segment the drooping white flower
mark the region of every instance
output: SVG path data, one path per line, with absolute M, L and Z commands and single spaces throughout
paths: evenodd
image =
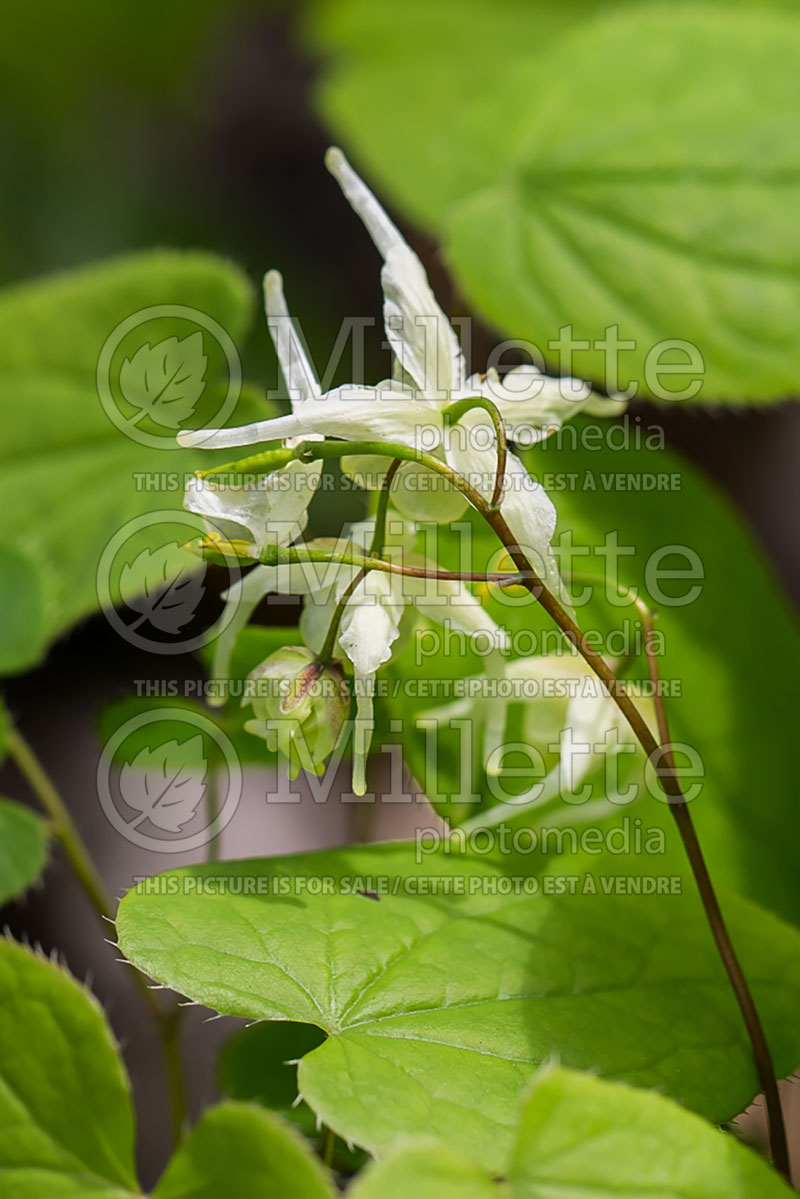
M 353 665 L 356 714 L 353 730 L 353 791 L 360 795 L 366 793 L 366 762 L 374 726 L 373 707 L 377 671 L 390 659 L 406 613 L 412 620 L 416 614 L 468 634 L 489 631 L 499 650 L 507 648 L 507 637 L 462 582 L 371 570 L 359 580 L 345 601 L 336 642 L 339 653 Z M 234 608 L 234 615 L 217 638 L 212 674 L 220 679 L 227 676 L 234 641 L 265 594 L 278 592 L 306 597 L 300 627 L 306 645 L 317 653 L 321 648 L 340 601 L 359 574 L 359 566 L 332 562 L 306 562 L 275 566 L 258 566 L 229 589 L 225 598 Z M 342 554 L 349 550 L 363 551 L 369 543 L 374 522 L 365 521 L 351 527 L 348 537 L 332 545 L 329 541 L 308 542 L 309 549 L 321 548 Z M 434 566 L 421 558 L 402 552 L 403 534 L 384 547 L 383 556 L 409 566 Z
M 322 465 L 317 462 L 292 462 L 285 468 L 242 483 L 218 482 L 213 475 L 191 480 L 187 486 L 183 506 L 207 519 L 212 532 L 220 532 L 231 539 L 241 540 L 242 529 L 251 534 L 245 548 L 250 557 L 259 558 L 267 545 L 288 545 L 300 537 L 307 523 L 307 509 L 318 485 Z M 264 287 L 267 321 L 290 400 L 294 409 L 321 396 L 321 388 L 287 310 L 280 273 L 271 270 L 265 278 Z
M 467 477 L 486 500 L 492 496 L 496 463 L 495 432 L 487 412 L 474 408 L 456 425 L 447 427 L 444 410 L 458 399 L 482 397 L 493 401 L 503 418 L 509 437 L 530 443 L 544 437 L 592 400 L 591 386 L 573 379 L 551 379 L 529 365 L 517 367 L 500 379 L 496 372 L 467 377 L 465 360 L 454 330 L 432 294 L 422 263 L 338 148 L 329 150 L 326 163 L 369 232 L 384 261 L 381 273 L 386 334 L 396 358 L 395 378 L 371 387 L 348 385 L 322 394 L 299 391 L 291 414 L 239 428 L 183 433 L 178 437 L 182 444 L 217 448 L 247 445 L 270 439 L 322 435 L 351 440 L 385 440 L 443 455 L 453 468 Z M 521 461 L 510 452 L 506 466 L 506 484 L 500 508 L 516 540 L 551 585 L 558 579 L 549 544 L 555 528 L 555 509 L 543 488 L 532 479 Z M 418 518 L 450 520 L 463 509 L 464 501 L 451 493 L 445 502 L 440 491 L 430 504 L 416 502 L 408 514 Z M 402 509 L 404 495 L 425 494 L 411 479 L 425 468 L 410 463 L 398 474 L 396 498 Z

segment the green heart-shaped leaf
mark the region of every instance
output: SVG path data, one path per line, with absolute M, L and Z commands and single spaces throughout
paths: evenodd
M 121 948 L 135 964 L 158 981 L 220 1012 L 256 1019 L 302 1021 L 322 1027 L 329 1039 L 301 1060 L 298 1077 L 301 1095 L 334 1131 L 376 1153 L 384 1153 L 399 1136 L 432 1132 L 491 1170 L 501 1168 L 509 1148 L 519 1095 L 536 1067 L 556 1055 L 568 1065 L 662 1090 L 715 1121 L 731 1118 L 753 1097 L 757 1084 L 744 1027 L 694 894 L 632 897 L 527 894 L 538 885 L 519 860 L 439 854 L 417 864 L 410 846 L 389 845 L 283 858 L 234 862 L 172 871 L 142 883 L 123 899 L 117 920 Z M 780 1073 L 790 1073 L 800 1058 L 794 999 L 800 976 L 800 935 L 744 901 L 728 898 L 725 911 L 762 1009 Z

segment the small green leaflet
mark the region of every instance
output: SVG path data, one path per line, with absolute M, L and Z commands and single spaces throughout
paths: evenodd
M 324 1122 L 348 1140 L 382 1155 L 399 1136 L 435 1134 L 487 1169 L 500 1170 L 509 1150 L 519 1097 L 536 1067 L 557 1054 L 565 1065 L 661 1090 L 715 1122 L 731 1118 L 752 1099 L 758 1087 L 743 1026 L 695 896 L 553 896 L 524 893 L 532 882 L 522 861 L 439 854 L 416 865 L 412 846 L 390 845 L 186 868 L 150 879 L 124 897 L 118 915 L 119 946 L 135 965 L 161 983 L 222 1013 L 250 1018 L 308 1022 L 329 1033 L 326 1042 L 303 1058 L 298 1071 L 299 1091 Z M 795 997 L 800 978 L 800 934 L 742 900 L 727 896 L 726 914 L 762 1011 L 780 1074 L 789 1073 L 800 1060 Z
M 2 616 L 2 630 L 0 634 L 0 674 L 12 674 L 23 668 L 37 657 L 42 638 L 45 620 L 45 580 L 43 568 L 25 547 L 0 544 L 0 612 Z

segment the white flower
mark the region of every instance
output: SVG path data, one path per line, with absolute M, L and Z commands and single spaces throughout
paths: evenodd
M 318 485 L 321 469 L 320 461 L 308 463 L 297 461 L 280 470 L 241 485 L 216 482 L 214 476 L 192 479 L 187 487 L 183 506 L 208 519 L 211 532 L 220 532 L 230 539 L 241 539 L 242 529 L 249 531 L 250 538 L 245 547 L 250 557 L 259 558 L 267 545 L 288 545 L 299 538 L 307 524 L 307 509 Z M 287 310 L 280 273 L 271 270 L 265 278 L 264 286 L 267 320 L 289 396 L 295 409 L 321 396 L 320 387 Z
M 499 649 L 505 648 L 507 639 L 476 598 L 461 582 L 428 578 L 371 570 L 359 581 L 345 602 L 336 643 L 340 652 L 353 665 L 357 714 L 353 730 L 353 791 L 360 795 L 366 792 L 365 765 L 374 726 L 373 707 L 376 673 L 390 659 L 405 614 L 413 621 L 415 613 L 469 634 L 490 629 Z M 308 563 L 257 567 L 225 593 L 229 603 L 236 606 L 234 617 L 217 638 L 212 675 L 226 678 L 235 639 L 264 595 L 271 592 L 304 595 L 306 600 L 300 626 L 305 643 L 316 652 L 320 651 L 340 600 L 359 572 L 359 567 L 340 563 Z M 367 520 L 351 527 L 348 538 L 337 542 L 315 541 L 308 543 L 310 549 L 321 548 L 341 555 L 349 550 L 362 550 L 369 544 L 373 523 Z M 430 562 L 402 552 L 404 536 L 384 546 L 384 556 L 406 565 L 433 567 Z
M 386 213 L 337 148 L 329 150 L 326 163 L 366 227 L 383 258 L 382 279 L 386 333 L 396 359 L 395 378 L 371 387 L 349 385 L 321 394 L 299 389 L 291 414 L 239 428 L 181 433 L 178 440 L 185 445 L 201 444 L 206 448 L 241 446 L 272 439 L 325 435 L 348 440 L 383 440 L 438 453 L 456 470 L 467 477 L 487 500 L 493 493 L 496 464 L 494 430 L 487 412 L 473 408 L 455 427 L 445 427 L 444 410 L 458 399 L 484 397 L 495 403 L 506 425 L 509 437 L 530 443 L 544 437 L 592 400 L 591 386 L 573 379 L 549 379 L 531 365 L 514 368 L 501 380 L 495 372 L 467 377 L 465 360 L 453 328 L 436 301 L 421 263 Z M 520 459 L 509 452 L 501 510 L 518 543 L 551 585 L 557 585 L 557 575 L 550 548 L 557 515 L 543 488 L 532 480 Z M 464 502 L 459 496 L 434 494 L 432 503 L 417 502 L 422 490 L 411 479 L 425 469 L 411 463 L 398 474 L 396 495 L 402 509 L 405 497 L 417 518 L 450 520 L 462 510 Z

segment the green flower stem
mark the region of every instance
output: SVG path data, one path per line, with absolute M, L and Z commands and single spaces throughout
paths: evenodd
M 354 591 L 367 574 L 368 568 L 362 567 L 355 575 L 343 592 L 337 604 L 322 646 L 317 657 L 320 663 L 327 664 L 333 659 L 341 621 L 346 606 Z
M 505 425 L 498 408 L 493 402 L 484 397 L 473 397 L 457 401 L 444 410 L 444 424 L 456 424 L 464 414 L 475 409 L 482 409 L 489 415 L 494 426 L 497 442 L 497 462 L 495 484 L 489 506 L 494 509 L 498 507 L 502 496 L 508 449 Z
M 401 464 L 401 459 L 395 458 L 390 465 L 380 491 L 379 500 L 375 515 L 375 528 L 369 551 L 369 557 L 378 557 L 383 549 L 390 491 L 395 476 Z M 318 657 L 319 661 L 326 664 L 333 658 L 340 624 L 348 601 L 356 588 L 371 568 L 365 565 L 357 573 L 348 585 L 339 600 L 335 610 L 323 644 Z
M 437 580 L 488 583 L 503 587 L 522 585 L 526 580 L 525 573 L 514 571 L 492 572 L 459 572 L 404 565 L 354 550 L 347 550 L 340 553 L 302 544 L 289 547 L 267 547 L 259 560 L 261 564 L 273 566 L 318 562 L 327 564 L 348 565 L 365 570 L 377 570 L 411 577 Z
M 370 556 L 379 557 L 383 550 L 385 539 L 385 533 L 389 499 L 392 485 L 398 470 L 402 463 L 401 459 L 395 458 L 390 465 L 379 494 L 378 504 L 375 515 L 375 528 L 369 551 Z
M 60 845 L 82 889 L 96 913 L 102 918 L 111 919 L 112 905 L 96 868 L 67 807 L 30 746 L 18 730 L 14 728 L 8 737 L 8 750 L 26 781 L 50 819 L 50 830 Z
M 767 1108 L 771 1154 L 775 1167 L 786 1179 L 790 1180 L 790 1166 L 784 1119 L 773 1062 L 758 1010 L 729 935 L 671 753 L 669 728 L 663 698 L 660 693 L 658 662 L 652 643 L 653 613 L 649 606 L 629 589 L 620 588 L 620 594 L 628 594 L 642 616 L 649 673 L 653 682 L 660 740 L 656 740 L 635 704 L 627 694 L 624 686 L 602 656 L 587 643 L 579 627 L 536 575 L 499 512 L 487 519 L 524 576 L 524 582 L 604 684 L 631 727 L 652 764 L 666 765 L 666 772 L 659 768 L 658 777 L 679 832 L 712 934 L 745 1023 Z
M 8 752 L 49 818 L 49 826 L 90 904 L 100 919 L 113 923 L 113 905 L 81 835 L 63 799 L 26 740 L 16 728 L 8 736 Z M 148 986 L 144 976 L 134 969 L 133 979 L 143 1001 L 152 1015 L 160 1036 L 169 1083 L 173 1133 L 176 1144 L 181 1138 L 185 1112 L 185 1089 L 177 1042 L 181 1012 L 179 1008 L 163 1009 Z
M 492 507 L 468 481 L 446 463 L 429 453 L 398 443 L 373 440 L 355 441 L 331 441 L 301 441 L 295 446 L 266 451 L 259 454 L 205 470 L 196 472 L 198 478 L 209 478 L 216 475 L 235 474 L 268 474 L 285 468 L 293 461 L 307 462 L 359 455 L 385 456 L 403 461 L 414 461 L 447 479 L 482 515 L 488 516 L 493 511 Z
M 336 1135 L 331 1128 L 326 1126 L 322 1154 L 322 1160 L 325 1166 L 332 1171 L 336 1142 Z

